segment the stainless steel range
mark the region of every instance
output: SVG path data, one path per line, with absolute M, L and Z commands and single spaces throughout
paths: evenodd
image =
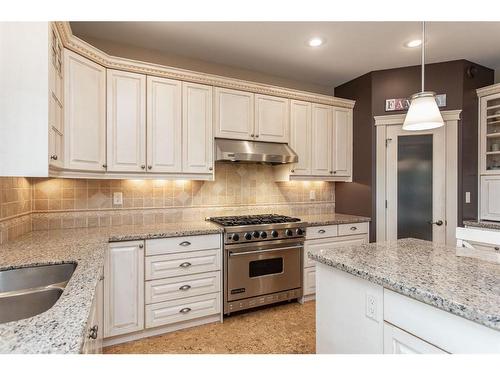
M 305 223 L 300 222 L 299 218 L 271 214 L 267 215 L 233 216 L 213 217 L 206 219 L 224 227 L 224 314 L 277 302 L 295 299 L 302 297 L 303 247 L 305 235 Z

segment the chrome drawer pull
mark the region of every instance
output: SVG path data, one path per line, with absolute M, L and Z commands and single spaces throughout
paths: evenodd
M 184 241 L 179 244 L 181 246 L 189 246 L 192 244 L 188 241 Z
M 190 312 L 191 310 L 192 309 L 187 307 L 182 309 L 178 312 L 184 314 Z
M 179 266 L 179 267 L 186 268 L 191 266 L 192 264 L 189 262 L 183 262 L 185 263 L 181 263 Z
M 179 290 L 186 291 L 190 289 L 192 287 L 189 285 L 184 285 L 180 287 L 179 286 Z
M 323 229 L 319 229 L 321 230 L 318 230 L 319 235 L 320 234 L 324 234 L 326 231 Z
M 357 229 L 357 227 L 353 226 L 349 229 L 352 231 L 358 230 Z

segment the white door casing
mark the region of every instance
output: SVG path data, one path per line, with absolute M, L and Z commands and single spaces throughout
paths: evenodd
M 146 76 L 139 74 L 107 69 L 107 153 L 108 171 L 115 172 L 145 172 L 146 168 Z
M 457 225 L 458 179 L 458 128 L 461 110 L 441 111 L 445 124 L 443 128 L 444 146 L 440 151 L 443 155 L 445 165 L 443 177 L 441 176 L 445 189 L 441 204 L 445 207 L 444 221 L 445 235 L 437 238 L 453 246 L 455 242 L 455 229 Z M 386 140 L 392 127 L 401 127 L 404 121 L 405 114 L 397 115 L 375 116 L 376 134 L 376 201 L 376 235 L 377 241 L 384 241 L 394 237 L 395 228 L 390 228 L 388 219 L 390 208 L 389 196 L 394 197 L 394 191 L 390 191 L 390 186 L 388 186 L 389 174 L 388 162 Z M 413 132 L 405 132 L 406 135 L 416 134 Z M 394 218 L 394 208 L 391 214 Z
M 150 173 L 180 173 L 182 170 L 182 123 L 181 119 L 182 109 L 182 83 L 178 81 L 155 77 L 147 76 L 147 171 Z

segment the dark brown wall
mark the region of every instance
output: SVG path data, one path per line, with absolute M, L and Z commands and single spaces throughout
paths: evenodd
M 401 98 L 408 97 L 421 90 L 421 66 L 412 66 L 371 72 L 335 88 L 335 96 L 356 100 L 353 119 L 354 127 L 353 131 L 354 137 L 353 183 L 336 183 L 336 212 L 372 216 L 370 241 L 375 241 L 375 217 L 376 187 L 375 162 L 376 140 L 373 116 L 402 113 L 400 112 L 385 112 L 385 100 L 391 98 Z M 445 110 L 463 109 L 459 128 L 458 163 L 458 224 L 462 225 L 462 219 L 477 218 L 477 134 L 478 130 L 477 117 L 477 97 L 475 92 L 477 88 L 486 86 L 494 82 L 494 70 L 463 60 L 445 62 L 426 65 L 426 79 L 425 90 L 447 95 L 447 106 L 440 109 Z M 467 76 L 467 69 L 473 65 L 476 69 L 474 77 Z M 471 204 L 465 204 L 465 191 L 471 191 Z

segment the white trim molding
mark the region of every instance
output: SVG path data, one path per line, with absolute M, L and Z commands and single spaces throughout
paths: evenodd
M 248 81 L 171 67 L 109 55 L 79 38 L 74 35 L 71 29 L 69 22 L 57 21 L 55 25 L 61 37 L 64 47 L 93 61 L 107 68 L 149 75 L 190 82 L 245 91 L 262 94 L 275 96 L 351 109 L 354 107 L 355 101 L 339 98 L 332 96 L 319 94 Z
M 461 110 L 453 110 L 449 111 L 442 111 L 441 114 L 445 123 L 446 151 L 445 149 L 446 177 L 445 179 L 446 189 L 445 197 L 446 201 L 446 243 L 453 246 L 456 242 L 455 235 L 457 224 L 458 184 L 458 127 L 460 118 Z M 383 116 L 375 116 L 376 136 L 376 237 L 377 241 L 386 241 L 386 228 L 387 212 L 386 205 L 387 193 L 386 189 L 387 179 L 386 163 L 387 165 L 386 150 L 387 126 L 402 126 L 406 113 Z

